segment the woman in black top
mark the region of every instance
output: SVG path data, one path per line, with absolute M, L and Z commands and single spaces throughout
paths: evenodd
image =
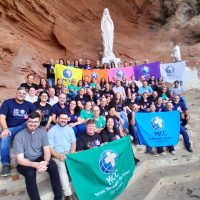
M 49 98 L 49 94 L 45 91 L 44 91 L 40 92 L 40 93 L 38 97 L 38 101 L 34 103 L 35 106 L 41 117 L 41 121 L 40 125 L 45 126 L 46 126 L 48 121 L 51 116 L 50 113 L 51 115 L 51 106 L 48 102 Z
M 100 134 L 100 135 L 102 139 L 103 143 L 112 141 L 117 140 L 121 138 L 120 132 L 118 128 L 116 128 L 115 121 L 113 117 L 108 117 L 106 122 L 106 126 L 102 131 Z

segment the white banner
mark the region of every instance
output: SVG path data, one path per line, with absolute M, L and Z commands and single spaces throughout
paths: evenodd
M 160 64 L 160 69 L 161 75 L 164 79 L 165 83 L 166 82 L 172 83 L 177 80 L 180 81 L 181 85 L 183 84 L 185 70 L 186 68 L 186 63 L 185 61 L 181 61 L 181 62 L 172 63 L 164 64 Z

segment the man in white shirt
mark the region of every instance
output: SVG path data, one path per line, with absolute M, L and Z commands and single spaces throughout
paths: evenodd
M 58 98 L 59 97 L 55 96 L 55 89 L 52 87 L 50 87 L 48 91 L 50 97 L 49 102 L 50 105 L 52 106 L 58 102 Z

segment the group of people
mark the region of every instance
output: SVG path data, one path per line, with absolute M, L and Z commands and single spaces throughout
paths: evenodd
M 1 150 L 1 159 L 2 165 L 1 176 L 10 176 L 10 144 L 14 138 L 14 144 L 13 151 L 16 157 L 18 171 L 25 177 L 26 187 L 30 199 L 39 200 L 40 198 L 36 182 L 36 173 L 47 171 L 50 175 L 51 184 L 56 200 L 62 199 L 63 194 L 68 199 L 73 199 L 72 192 L 65 163 L 68 154 L 100 146 L 105 143 L 120 139 L 128 134 L 135 145 L 139 145 L 140 143 L 137 133 L 137 125 L 135 119 L 135 112 L 169 112 L 173 110 L 179 110 L 181 118 L 180 127 L 180 133 L 183 137 L 186 150 L 193 152 L 185 126 L 189 120 L 189 116 L 183 89 L 180 85 L 179 81 L 175 81 L 173 86 L 169 88 L 161 76 L 157 81 L 153 75 L 147 80 L 145 76 L 141 76 L 140 80 L 135 80 L 134 74 L 129 81 L 124 76 L 121 81 L 115 77 L 109 83 L 103 77 L 99 84 L 94 77 L 90 83 L 87 76 L 77 83 L 75 79 L 71 79 L 71 84 L 67 87 L 62 84 L 62 78 L 57 79 L 55 85 L 52 81 L 54 77 L 41 78 L 39 86 L 35 83 L 33 74 L 28 74 L 26 83 L 22 83 L 16 92 L 15 98 L 5 100 L 1 106 L 0 110 L 1 138 L 0 142 Z M 157 147 L 155 152 L 153 148 L 146 146 L 146 152 L 155 156 L 160 155 L 167 155 L 163 147 Z M 169 146 L 168 149 L 171 154 L 176 154 L 175 150 L 173 146 Z M 136 157 L 135 162 L 140 162 Z M 52 78 L 50 83 L 49 78 Z

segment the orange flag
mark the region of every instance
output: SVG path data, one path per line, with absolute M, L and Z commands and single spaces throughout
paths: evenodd
M 89 77 L 89 81 L 91 81 L 92 78 L 97 78 L 98 83 L 100 83 L 101 78 L 105 78 L 108 83 L 108 69 L 95 69 L 91 70 L 83 70 L 83 80 L 85 76 L 88 76 Z

